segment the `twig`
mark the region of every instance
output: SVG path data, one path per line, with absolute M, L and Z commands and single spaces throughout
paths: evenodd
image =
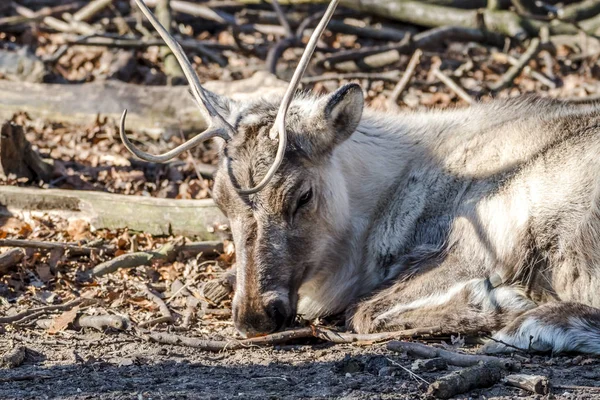
M 400 78 L 400 72 L 393 70 L 391 71 L 377 73 L 359 72 L 355 72 L 342 74 L 332 73 L 309 77 L 304 77 L 301 81 L 301 83 L 306 84 L 312 84 L 318 82 L 330 80 L 346 80 L 357 79 L 378 80 L 394 82 L 398 82 Z
M 545 85 L 552 89 L 556 88 L 556 83 L 549 77 L 531 68 L 531 67 L 527 65 L 523 68 L 523 72 L 528 75 Z M 503 53 L 499 53 L 495 55 L 494 54 L 494 58 L 501 61 L 504 60 L 514 66 L 518 64 L 519 60 L 509 55 Z
M 387 360 L 394 365 L 401 368 L 411 376 L 416 378 L 421 381 L 427 384 L 430 384 L 430 382 L 429 382 L 414 372 L 405 367 L 391 359 L 386 357 Z
M 573 21 L 577 21 L 588 18 L 596 16 L 600 11 L 600 1 L 594 0 L 584 0 L 586 1 L 577 2 L 576 4 L 572 4 L 562 7 L 558 9 L 556 15 L 560 20 Z
M 237 25 L 236 17 L 221 10 L 214 10 L 204 5 L 184 1 L 172 0 L 170 6 L 173 11 L 199 17 L 216 22 L 231 25 Z M 143 0 L 150 7 L 155 7 L 160 0 Z
M 147 251 L 125 254 L 118 256 L 113 259 L 100 264 L 95 267 L 90 271 L 86 271 L 83 275 L 87 278 L 99 277 L 116 271 L 120 269 L 128 269 L 150 264 L 152 261 L 160 259 L 170 259 L 174 257 L 181 247 L 181 243 L 170 242 L 155 251 Z
M 225 350 L 233 350 L 260 345 L 274 345 L 287 342 L 294 339 L 305 338 L 309 338 L 313 337 L 312 328 L 302 328 L 302 329 L 280 332 L 261 337 L 239 340 L 232 339 L 225 341 L 206 340 L 181 336 L 160 332 L 154 332 L 146 334 L 142 334 L 142 338 L 149 341 L 165 344 L 179 345 L 197 348 L 207 351 L 217 352 Z
M 455 82 L 445 74 L 438 69 L 436 67 L 433 72 L 434 76 L 447 86 L 454 92 L 463 100 L 469 104 L 473 104 L 474 102 L 473 98 L 463 89 Z
M 123 316 L 117 315 L 98 315 L 94 316 L 86 315 L 79 316 L 73 321 L 72 326 L 77 329 L 90 327 L 102 331 L 106 330 L 107 328 L 111 328 L 119 330 L 127 330 L 130 324 L 129 319 Z M 35 322 L 37 326 L 44 329 L 48 329 L 51 325 L 53 321 L 52 319 L 41 319 Z
M 498 38 L 487 32 L 477 29 L 447 26 L 431 29 L 417 34 L 410 40 L 404 40 L 397 44 L 391 45 L 371 47 L 355 50 L 341 51 L 323 59 L 318 63 L 328 68 L 340 68 L 340 63 L 348 61 L 363 60 L 362 62 L 369 66 L 373 61 L 368 58 L 382 53 L 389 53 L 393 55 L 388 62 L 392 63 L 399 60 L 399 54 L 409 54 L 417 48 L 423 49 L 431 47 L 437 46 L 444 41 L 460 41 L 473 42 L 496 41 Z M 343 69 L 353 68 L 349 65 Z M 358 68 L 353 62 L 354 68 Z M 385 66 L 380 63 L 377 66 Z
M 398 338 L 412 338 L 427 335 L 432 335 L 442 330 L 438 327 L 432 328 L 419 328 L 390 332 L 383 332 L 367 334 L 358 334 L 346 332 L 341 332 L 319 327 L 313 327 L 313 336 L 329 342 L 341 344 L 343 343 L 364 342 L 379 342 L 386 341 Z
M 73 21 L 87 21 L 94 17 L 98 13 L 107 7 L 111 4 L 113 0 L 93 0 L 84 7 L 77 12 L 73 14 Z
M 538 52 L 540 48 L 540 42 L 539 38 L 533 38 L 530 43 L 528 47 L 521 57 L 519 58 L 517 63 L 511 66 L 508 71 L 504 74 L 498 82 L 490 86 L 491 91 L 499 91 L 512 84 L 514 80 L 521 72 L 530 61 Z
M 161 46 L 160 53 L 163 60 L 164 70 L 165 75 L 170 79 L 175 78 L 183 78 L 183 73 L 175 57 L 168 46 Z M 167 32 L 171 32 L 171 25 L 172 21 L 170 4 L 170 0 L 158 0 L 155 10 L 155 13 L 158 20 L 167 31 Z
M 269 49 L 266 60 L 266 65 L 268 70 L 271 74 L 276 75 L 277 63 L 282 54 L 289 48 L 294 47 L 299 43 L 298 39 L 295 37 L 289 37 L 281 40 Z
M 48 16 L 72 11 L 81 7 L 83 3 L 79 2 L 75 2 L 69 4 L 59 5 L 51 8 L 45 7 L 36 12 L 34 12 L 22 6 L 15 8 L 20 15 L 19 15 L 0 18 L 0 26 L 4 27 L 9 26 L 13 26 L 41 20 Z
M 161 314 L 160 318 L 142 322 L 143 323 L 138 324 L 139 327 L 152 326 L 164 322 L 169 323 L 173 322 L 173 317 L 171 312 L 165 302 L 145 284 L 143 284 L 141 289 L 145 292 L 146 297 L 158 305 Z
M 285 30 L 286 31 L 286 35 L 288 38 L 292 38 L 295 36 L 293 31 L 287 18 L 284 13 L 278 0 L 271 0 L 272 6 L 277 16 L 280 23 Z
M 552 388 L 556 389 L 567 390 L 581 390 L 596 391 L 600 391 L 600 387 L 594 386 L 573 385 L 552 385 Z
M 140 335 L 143 339 L 160 343 L 186 346 L 214 352 L 226 350 L 235 350 L 255 346 L 260 346 L 275 345 L 288 342 L 297 339 L 317 338 L 323 340 L 333 343 L 374 342 L 379 342 L 389 340 L 393 338 L 405 338 L 423 335 L 431 333 L 431 330 L 417 330 L 417 329 L 392 332 L 369 334 L 355 334 L 344 332 L 337 332 L 326 328 L 316 327 L 303 328 L 275 333 L 260 337 L 239 340 L 233 339 L 221 341 L 199 339 L 175 335 L 159 332 L 154 332 Z
M 30 248 L 43 249 L 45 250 L 62 249 L 69 252 L 74 255 L 89 255 L 93 252 L 98 252 L 99 248 L 92 248 L 71 243 L 46 242 L 42 241 L 36 241 L 17 239 L 0 239 L 0 247 L 7 247 Z
M 157 39 L 118 38 L 91 36 L 85 36 L 83 37 L 67 39 L 67 44 L 73 45 L 92 46 L 101 46 L 121 48 L 144 48 L 152 46 L 163 46 L 164 42 Z M 199 41 L 191 39 L 177 38 L 178 42 L 184 50 L 196 52 L 211 61 L 223 66 L 227 65 L 227 60 L 217 53 L 209 48 L 211 47 L 218 49 L 231 49 L 231 46 L 223 45 L 217 43 L 205 41 Z
M 48 306 L 37 308 L 33 308 L 11 316 L 5 317 L 0 317 L 0 323 L 9 323 L 18 322 L 31 315 L 42 315 L 54 311 L 64 311 L 72 309 L 74 307 L 84 304 L 92 304 L 98 302 L 98 300 L 91 298 L 87 298 L 81 297 L 63 304 Z
M 390 95 L 388 100 L 388 104 L 394 107 L 396 107 L 399 98 L 406 88 L 416 69 L 420 62 L 420 59 L 423 53 L 421 49 L 417 49 L 414 53 L 409 62 L 404 74 L 401 79 L 395 87 Z
M 462 354 L 426 345 L 420 343 L 410 342 L 392 341 L 387 344 L 387 349 L 398 352 L 406 352 L 413 356 L 424 358 L 434 358 L 439 357 L 447 361 L 448 364 L 457 366 L 466 367 L 475 365 L 481 362 L 488 363 L 494 363 L 501 366 L 506 369 L 510 369 L 514 368 L 514 361 L 493 356 Z

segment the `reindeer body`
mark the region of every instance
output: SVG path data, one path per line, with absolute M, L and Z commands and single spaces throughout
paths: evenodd
M 283 99 L 265 99 L 239 104 L 204 90 L 182 49 L 141 0 L 135 1 L 177 58 L 191 86 L 191 92 L 209 123 L 207 130 L 169 152 L 156 156 L 137 149 L 125 136 L 125 111 L 120 126 L 121 139 L 132 153 L 147 161 L 164 162 L 211 137 L 224 139 L 212 197 L 229 218 L 236 250 L 235 293 L 232 305 L 234 322 L 241 334 L 252 336 L 282 329 L 298 314 L 311 318 L 346 311 L 349 326 L 360 332 L 406 328 L 428 328 L 445 333 L 495 331 L 498 339 L 487 344 L 487 351 L 503 351 L 509 346 L 527 349 L 600 353 L 600 110 L 598 106 L 575 107 L 551 101 L 526 99 L 490 103 L 462 110 L 422 113 L 384 114 L 364 109 L 362 90 L 356 85 L 346 85 L 327 97 L 292 96 L 317 42 L 340 0 L 332 0 L 310 39 Z
M 541 350 L 575 350 L 600 353 L 600 310 L 600 267 L 600 113 L 593 107 L 574 107 L 547 100 L 525 99 L 484 103 L 468 109 L 445 111 L 387 114 L 365 110 L 349 137 L 305 170 L 318 176 L 324 196 L 315 203 L 328 228 L 321 230 L 312 224 L 315 245 L 287 254 L 286 262 L 294 264 L 293 257 L 315 266 L 293 280 L 291 291 L 299 314 L 310 319 L 346 310 L 349 326 L 360 332 L 430 327 L 445 332 L 497 331 L 503 342 L 516 346 Z M 248 259 L 270 247 L 280 247 L 274 237 L 264 236 L 269 239 L 248 254 L 248 245 L 236 242 L 243 266 L 238 266 L 237 303 L 252 304 L 246 300 L 266 291 L 261 281 L 249 289 Z M 255 175 L 260 171 L 248 148 L 260 154 L 264 165 L 273 149 L 242 132 L 239 145 L 249 151 L 247 160 L 232 156 L 238 165 L 255 164 Z M 320 109 L 316 99 L 304 98 L 292 103 L 290 131 L 303 131 L 303 110 Z M 260 114 L 244 118 L 269 126 L 274 117 L 267 106 L 239 109 L 238 122 L 245 121 L 241 114 Z M 246 237 L 261 226 L 260 218 L 249 224 L 233 217 L 234 237 Z M 293 165 L 277 179 L 273 186 L 280 186 L 298 167 Z M 286 156 L 293 159 L 300 146 L 293 140 Z M 486 348 L 490 351 L 502 350 L 504 345 L 493 342 Z M 221 201 L 219 181 L 217 177 L 216 200 Z M 277 208 L 264 218 L 272 221 Z M 291 267 L 280 264 L 279 273 Z M 231 204 L 222 205 L 231 214 Z M 274 262 L 263 258 L 257 264 Z M 309 231 L 298 236 L 312 236 Z M 249 309 L 261 308 L 255 303 Z

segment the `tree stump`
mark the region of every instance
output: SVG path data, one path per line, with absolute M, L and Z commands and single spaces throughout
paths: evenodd
M 31 144 L 27 141 L 22 127 L 10 122 L 6 122 L 1 126 L 0 137 L 0 176 L 8 177 L 9 175 L 13 175 L 17 178 L 26 178 L 30 180 L 34 180 L 38 179 L 46 181 L 51 178 L 53 171 L 53 166 L 43 161 L 39 155 L 32 149 Z

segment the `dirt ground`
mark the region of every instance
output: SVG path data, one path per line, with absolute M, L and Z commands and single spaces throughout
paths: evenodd
M 315 342 L 281 346 L 211 353 L 184 347 L 142 342 L 135 337 L 124 333 L 110 334 L 88 331 L 79 333 L 64 333 L 55 338 L 34 332 L 4 335 L 0 340 L 0 348 L 4 349 L 17 342 L 27 346 L 27 358 L 25 364 L 13 369 L 0 371 L 0 399 L 234 399 L 332 398 L 355 399 L 414 399 L 423 398 L 428 385 L 425 381 L 431 382 L 450 371 L 425 372 L 414 375 L 408 372 L 414 359 L 404 354 L 392 353 L 382 344 L 362 346 L 350 345 L 334 345 Z M 600 389 L 580 388 L 576 386 L 595 386 L 600 378 L 600 358 L 578 356 L 568 357 L 522 356 L 518 357 L 522 373 L 548 376 L 554 387 L 547 396 L 532 395 L 526 391 L 499 383 L 491 388 L 476 390 L 455 398 L 506 399 L 520 398 L 591 399 L 600 398 Z M 228 326 L 221 331 L 225 335 L 233 333 Z

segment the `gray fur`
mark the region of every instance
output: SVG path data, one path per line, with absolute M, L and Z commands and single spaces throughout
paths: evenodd
M 269 187 L 253 196 L 239 196 L 234 185 L 248 187 L 260 180 L 273 160 L 277 143 L 268 137 L 280 99 L 259 100 L 248 104 L 229 104 L 229 119 L 238 133 L 223 151 L 215 181 L 214 198 L 230 219 L 237 255 L 237 281 L 233 307 L 236 326 L 243 334 L 254 335 L 279 329 L 297 313 L 309 319 L 346 311 L 349 326 L 359 332 L 434 326 L 448 332 L 498 331 L 506 342 L 522 347 L 525 328 L 538 335 L 576 330 L 582 343 L 574 348 L 540 337 L 540 341 L 556 351 L 568 349 L 599 353 L 598 332 L 590 335 L 600 324 L 600 272 L 600 115 L 594 106 L 572 106 L 553 101 L 530 98 L 493 102 L 459 110 L 388 114 L 363 109 L 361 92 L 352 84 L 325 98 L 299 96 L 292 104 L 288 118 L 289 143 L 285 160 Z M 535 310 L 543 304 L 560 302 L 564 316 L 561 322 L 536 317 Z M 297 211 L 298 200 L 311 188 L 314 197 Z M 577 316 L 581 305 L 587 305 L 584 323 Z M 489 276 L 501 276 L 501 286 L 492 285 Z

